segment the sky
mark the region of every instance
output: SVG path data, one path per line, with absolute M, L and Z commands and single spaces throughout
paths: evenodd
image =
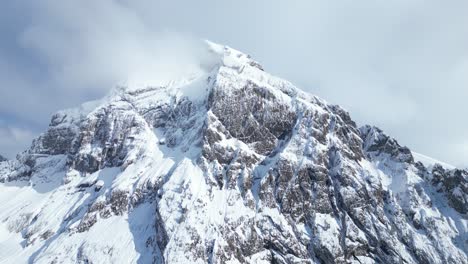
M 206 39 L 229 46 L 249 54 L 263 65 L 266 71 L 291 81 L 300 88 L 345 108 L 359 125 L 370 124 L 378 126 L 412 150 L 458 166 L 468 167 L 468 15 L 468 1 L 461 0 L 443 1 L 418 0 L 304 1 L 247 0 L 231 1 L 202 0 L 198 1 L 121 0 L 79 1 L 4 1 L 0 13 L 0 153 L 11 158 L 29 146 L 32 139 L 47 128 L 51 115 L 58 110 L 77 106 L 86 101 L 100 98 L 118 84 L 143 85 L 167 81 L 181 73 L 195 71 L 205 57 L 200 39 Z

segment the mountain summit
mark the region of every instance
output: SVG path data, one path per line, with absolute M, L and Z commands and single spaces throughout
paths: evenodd
M 32 146 L 14 160 L 0 161 L 0 262 L 9 263 L 355 263 L 467 263 L 468 172 L 436 165 L 428 167 L 414 159 L 411 151 L 376 127 L 370 126 L 358 127 L 345 110 L 300 90 L 290 83 L 265 72 L 261 65 L 243 53 L 227 47 L 209 43 L 210 51 L 219 59 L 203 73 L 156 87 L 114 89 L 106 98 L 54 114 L 46 132 L 33 141 Z

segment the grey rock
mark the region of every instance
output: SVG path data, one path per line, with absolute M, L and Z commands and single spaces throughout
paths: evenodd
M 400 162 L 414 163 L 414 159 L 412 155 L 410 150 L 406 147 L 401 146 L 396 140 L 392 138 L 387 135 L 379 128 L 367 125 L 360 128 L 361 137 L 364 142 L 363 148 L 367 153 L 371 153 L 376 155 L 387 154 L 392 158 Z
M 452 207 L 462 214 L 468 213 L 468 171 L 456 169 L 452 170 L 446 170 L 441 166 L 436 164 L 432 170 L 430 181 L 435 186 L 437 190 L 444 193 L 448 199 Z

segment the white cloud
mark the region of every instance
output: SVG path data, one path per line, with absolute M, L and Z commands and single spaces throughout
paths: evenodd
M 181 76 L 199 72 L 205 70 L 200 67 L 207 59 L 211 59 L 205 45 L 202 41 L 188 35 L 165 31 L 158 31 L 150 28 L 130 9 L 114 1 L 109 0 L 97 1 L 86 0 L 78 2 L 60 1 L 42 1 L 35 4 L 35 12 L 32 25 L 24 32 L 21 41 L 25 47 L 33 49 L 40 56 L 47 61 L 51 74 L 50 78 L 54 81 L 63 89 L 102 89 L 106 91 L 116 85 L 142 86 L 149 85 L 160 85 Z

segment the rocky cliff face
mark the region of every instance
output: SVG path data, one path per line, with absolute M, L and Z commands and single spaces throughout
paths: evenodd
M 450 170 L 437 165 L 430 168 L 415 160 L 409 150 L 377 128 L 369 126 L 358 128 L 345 110 L 299 90 L 290 83 L 265 73 L 259 64 L 243 54 L 232 49 L 210 44 L 212 51 L 221 60 L 209 73 L 166 86 L 140 89 L 116 89 L 102 100 L 86 104 L 77 109 L 62 111 L 53 116 L 48 130 L 33 142 L 32 146 L 15 160 L 0 162 L 1 195 L 0 259 L 9 262 L 62 263 L 107 263 L 111 262 L 138 263 L 455 263 L 467 263 L 468 171 Z

